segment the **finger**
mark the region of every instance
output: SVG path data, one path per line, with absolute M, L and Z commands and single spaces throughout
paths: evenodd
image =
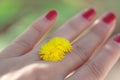
M 57 15 L 57 12 L 55 10 L 51 10 L 51 11 L 41 17 L 26 30 L 23 34 L 19 37 L 11 44 L 0 53 L 0 59 L 8 58 L 22 55 L 30 51 L 34 46 L 46 32 L 52 28 L 55 23 Z
M 99 51 L 96 55 L 95 54 L 93 58 L 92 56 L 92 59 L 87 62 L 83 67 L 82 65 L 82 68 L 77 71 L 71 78 L 68 79 L 73 80 L 77 75 L 79 80 L 80 78 L 84 80 L 104 80 L 105 77 L 113 66 L 117 61 L 120 57 L 120 34 L 118 35 L 112 39 L 105 45 L 101 51 Z M 87 75 L 87 77 L 84 76 Z
M 59 68 L 58 66 L 59 70 L 60 69 L 62 74 L 65 75 L 67 75 L 72 71 L 86 62 L 92 54 L 92 53 L 98 49 L 105 41 L 109 36 L 113 30 L 114 28 L 115 22 L 115 18 L 114 14 L 110 12 L 111 13 L 108 13 L 102 17 L 100 17 L 102 18 L 98 20 L 97 23 L 94 24 L 92 29 L 83 37 L 75 42 L 73 45 L 73 49 L 71 53 L 67 55 L 66 56 L 64 59 L 59 62 L 58 63 Z
M 63 26 L 58 29 L 44 40 L 43 43 L 47 42 L 49 40 L 54 37 L 63 37 L 70 41 L 71 42 L 78 36 L 79 36 L 82 31 L 84 30 L 91 24 L 95 17 L 95 10 L 90 8 L 91 9 L 88 9 L 84 11 L 83 12 L 78 14 L 69 21 L 64 24 Z M 26 55 L 25 58 L 28 59 L 32 59 L 30 60 L 34 59 L 32 60 L 36 59 L 34 60 L 39 60 L 38 51 L 41 45 L 40 45 L 38 46 L 37 47 L 37 48 L 31 52 L 31 53 Z

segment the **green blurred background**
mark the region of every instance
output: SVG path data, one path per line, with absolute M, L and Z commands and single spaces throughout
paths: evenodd
M 59 19 L 57 23 L 55 28 L 59 27 L 61 25 L 72 16 L 76 14 L 78 12 L 86 8 L 90 7 L 94 7 L 97 11 L 98 17 L 104 13 L 105 12 L 110 11 L 114 11 L 116 13 L 118 20 L 117 24 L 117 28 L 115 30 L 113 34 L 120 32 L 120 19 L 119 21 L 120 13 L 120 9 L 119 11 L 120 5 L 120 0 L 0 0 L 0 52 L 3 49 L 21 33 L 34 21 L 41 15 L 49 10 L 54 9 L 56 9 L 58 11 L 59 15 Z M 107 80 L 120 80 L 119 73 L 120 75 L 120 63 L 118 63 L 113 69 L 106 79 Z

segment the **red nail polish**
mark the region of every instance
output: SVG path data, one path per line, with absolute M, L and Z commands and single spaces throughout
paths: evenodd
M 103 19 L 104 22 L 108 24 L 112 24 L 114 21 L 116 17 L 114 13 L 111 12 L 107 14 Z
M 88 10 L 84 12 L 82 16 L 86 19 L 90 21 L 94 18 L 96 13 L 94 9 L 92 8 L 90 9 L 88 9 Z
M 57 11 L 56 10 L 52 10 L 48 12 L 46 16 L 47 19 L 49 20 L 53 20 L 57 15 Z
M 114 38 L 114 41 L 118 42 L 119 44 L 120 42 L 120 34 L 118 35 Z

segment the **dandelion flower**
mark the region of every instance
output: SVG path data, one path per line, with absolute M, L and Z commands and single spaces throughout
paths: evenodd
M 65 54 L 66 54 L 71 51 L 72 47 L 69 41 L 63 38 L 57 37 L 56 37 L 52 39 L 48 42 L 44 44 L 43 43 L 43 47 L 42 45 L 39 51 L 40 57 L 42 60 L 56 62 L 64 58 Z

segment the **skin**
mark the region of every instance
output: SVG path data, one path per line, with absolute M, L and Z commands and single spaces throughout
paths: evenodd
M 113 36 L 110 40 L 106 41 L 114 29 L 115 28 L 116 20 L 111 24 L 107 24 L 102 21 L 101 19 L 106 16 L 105 14 L 99 18 L 98 18 L 96 22 L 95 21 L 95 16 L 90 21 L 81 16 L 81 14 L 85 11 L 81 11 L 83 12 L 79 13 L 74 17 L 65 23 L 65 24 L 50 35 L 44 39 L 39 43 L 38 42 L 44 35 L 46 33 L 53 27 L 56 22 L 57 18 L 57 17 L 52 20 L 47 20 L 45 17 L 46 13 L 37 20 L 21 35 L 0 53 L 0 80 L 104 80 L 105 77 L 119 58 L 120 56 L 120 44 L 116 43 L 113 39 L 114 38 Z M 38 51 L 41 45 L 56 36 L 59 37 L 63 37 L 67 39 L 72 43 L 73 49 L 70 53 L 66 55 L 64 59 L 58 62 L 49 62 L 43 61 L 39 59 Z M 93 24 L 91 28 L 85 35 L 80 38 L 76 38 L 89 27 L 92 22 Z M 69 73 L 74 72 L 74 75 Z M 90 45 L 85 45 L 88 44 Z

